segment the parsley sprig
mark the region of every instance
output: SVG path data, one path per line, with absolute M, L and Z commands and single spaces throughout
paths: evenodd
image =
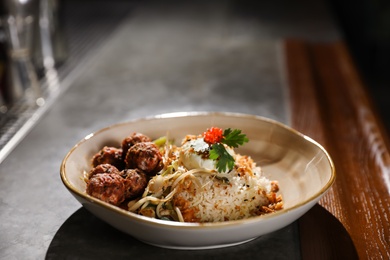
M 220 128 L 217 132 L 215 126 L 204 133 L 206 143 L 209 140 L 217 140 L 217 142 L 211 143 L 211 148 L 209 152 L 209 158 L 217 161 L 216 167 L 219 172 L 224 172 L 228 169 L 229 171 L 233 169 L 235 161 L 233 157 L 229 154 L 224 145 L 225 144 L 230 147 L 236 148 L 245 143 L 249 141 L 249 140 L 245 134 L 241 133 L 241 130 L 237 129 L 233 130 L 229 128 L 224 130 L 223 134 Z M 210 135 L 220 135 L 218 136 L 213 136 L 213 138 L 210 138 Z

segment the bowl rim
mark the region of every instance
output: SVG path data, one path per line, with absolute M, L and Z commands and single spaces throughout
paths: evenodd
M 313 139 L 282 123 L 273 119 L 257 115 L 228 112 L 208 112 L 200 111 L 198 112 L 176 112 L 153 115 L 117 123 L 107 126 L 87 135 L 73 146 L 67 153 L 61 163 L 60 170 L 60 176 L 63 183 L 70 192 L 88 201 L 99 205 L 106 209 L 110 210 L 127 217 L 135 221 L 139 221 L 145 224 L 152 225 L 156 225 L 161 227 L 199 229 L 206 228 L 208 229 L 215 228 L 227 227 L 246 224 L 273 219 L 278 216 L 287 214 L 313 201 L 319 200 L 329 189 L 334 183 L 336 176 L 335 166 L 329 154 L 322 145 Z M 278 126 L 305 140 L 318 148 L 323 152 L 327 159 L 331 169 L 331 174 L 327 183 L 317 192 L 307 199 L 298 203 L 290 208 L 277 211 L 271 214 L 267 214 L 250 218 L 223 222 L 199 223 L 194 223 L 170 221 L 156 219 L 139 215 L 116 206 L 105 202 L 91 196 L 79 190 L 71 184 L 67 177 L 65 166 L 70 155 L 80 146 L 94 136 L 113 128 L 124 125 L 159 119 L 171 118 L 194 117 L 211 116 L 236 117 L 259 120 L 268 122 Z

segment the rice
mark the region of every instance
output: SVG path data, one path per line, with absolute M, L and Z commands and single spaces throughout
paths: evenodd
M 174 200 L 183 200 L 189 203 L 178 203 L 187 206 L 181 208 L 181 212 L 193 211 L 194 219 L 199 222 L 217 222 L 242 219 L 260 215 L 262 211 L 262 206 L 268 206 L 270 203 L 266 194 L 271 194 L 271 181 L 262 175 L 261 167 L 255 167 L 246 172 L 234 170 L 224 177 L 225 179 L 222 180 L 216 176 L 202 173 L 195 174 L 196 179 L 200 182 L 201 186 L 199 187 L 191 180 L 181 186 L 181 191 L 176 194 Z M 186 220 L 191 222 L 191 219 Z M 251 160 L 249 157 L 247 160 Z

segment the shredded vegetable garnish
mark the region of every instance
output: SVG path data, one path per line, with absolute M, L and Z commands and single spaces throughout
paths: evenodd
M 175 215 L 175 220 L 180 221 L 184 221 L 182 215 L 177 213 L 181 212 L 177 206 L 172 210 L 166 209 L 172 207 L 169 203 L 179 190 L 178 185 L 188 178 L 194 183 L 195 187 L 201 188 L 201 184 L 194 174 L 209 174 L 213 176 L 214 172 L 200 168 L 186 171 L 182 169 L 177 169 L 175 170 L 172 164 L 166 171 L 161 174 L 155 176 L 150 182 L 141 198 L 128 202 L 128 210 L 132 212 L 142 212 L 141 210 L 147 207 L 153 207 L 156 214 L 159 218 L 164 218 L 164 216 L 170 216 Z M 167 190 L 169 193 L 165 196 L 164 196 Z

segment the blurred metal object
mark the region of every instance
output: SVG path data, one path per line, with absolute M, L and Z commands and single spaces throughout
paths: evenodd
M 31 37 L 34 19 L 32 16 L 10 15 L 2 18 L 1 22 L 5 32 L 8 49 L 8 59 L 6 65 L 7 80 L 5 88 L 5 102 L 10 106 L 21 100 L 30 105 L 36 105 L 37 100 L 41 98 L 41 94 L 39 82 L 34 68 L 31 61 Z
M 31 56 L 32 44 L 34 36 L 34 22 L 36 22 L 36 16 L 39 6 L 38 7 L 39 0 L 3 0 L 1 6 L 2 11 L 1 24 L 2 30 L 5 37 L 5 42 L 7 57 L 4 62 L 5 70 L 5 80 L 3 88 L 3 98 L 8 110 L 18 102 L 24 102 L 28 104 L 36 105 L 36 100 L 41 97 L 41 93 L 38 79 L 35 68 L 32 63 Z
M 5 37 L 3 33 L 1 33 L 0 36 L 0 117 L 1 119 L 1 115 L 6 113 L 8 109 L 5 99 L 4 100 L 5 94 L 6 74 L 5 69 L 6 71 L 6 66 L 5 66 L 7 58 L 6 56 L 5 49 Z
M 24 18 L 30 16 L 34 18 L 31 44 L 30 49 L 31 47 L 31 61 L 35 69 L 39 76 L 49 77 L 49 81 L 53 81 L 53 77 L 56 73 L 55 69 L 67 59 L 68 55 L 68 50 L 65 41 L 63 20 L 60 18 L 62 12 L 60 0 L 3 0 L 0 6 L 4 13 L 8 16 L 20 17 Z
M 17 16 L 24 17 L 34 15 L 38 11 L 39 5 L 39 0 L 2 0 L 1 2 L 1 6 L 3 10 L 3 15 L 5 14 L 13 16 Z
M 36 36 L 33 43 L 33 53 L 32 60 L 37 70 L 50 70 L 59 64 L 63 63 L 66 59 L 68 55 L 65 40 L 63 26 L 60 17 L 60 1 L 56 0 L 39 0 L 39 10 L 37 14 L 38 21 L 35 25 L 34 32 Z
M 62 28 L 60 27 L 59 18 L 59 6 L 57 0 L 40 0 L 39 29 L 39 37 L 35 38 L 40 40 L 38 47 L 34 49 L 36 66 L 37 68 L 42 69 L 47 82 L 49 91 L 58 91 L 60 84 L 56 66 L 61 63 L 66 59 L 66 54 Z
M 31 58 L 35 68 L 39 70 L 45 69 L 45 59 L 49 54 L 53 59 L 54 64 L 59 64 L 65 61 L 68 55 L 66 46 L 62 21 L 60 18 L 61 10 L 61 0 L 2 0 L 1 7 L 7 15 L 26 17 L 29 16 L 33 16 L 34 18 L 33 34 Z
M 109 36 L 118 29 L 134 7 L 134 3 L 125 1 L 115 1 L 115 5 L 110 1 L 98 1 L 92 10 L 89 4 L 83 1 L 74 0 L 65 2 L 60 6 L 62 18 L 61 23 L 64 27 L 64 35 L 66 35 L 66 50 L 69 54 L 64 62 L 60 64 L 56 63 L 55 69 L 46 70 L 45 77 L 39 77 L 40 85 L 44 99 L 44 106 L 29 106 L 23 102 L 19 102 L 8 108 L 4 113 L 0 113 L 0 164 L 35 125 L 49 108 L 55 104 L 58 98 L 62 96 L 63 92 L 72 85 L 74 81 L 84 70 L 95 55 L 96 51 L 110 38 Z M 3 44 L 5 40 L 2 30 L 0 30 L 0 43 Z M 0 0 L 0 8 L 3 14 L 5 9 L 3 0 Z M 60 88 L 56 88 L 57 84 L 60 84 Z M 34 25 L 37 24 L 35 18 Z M 37 2 L 36 0 L 29 1 Z

